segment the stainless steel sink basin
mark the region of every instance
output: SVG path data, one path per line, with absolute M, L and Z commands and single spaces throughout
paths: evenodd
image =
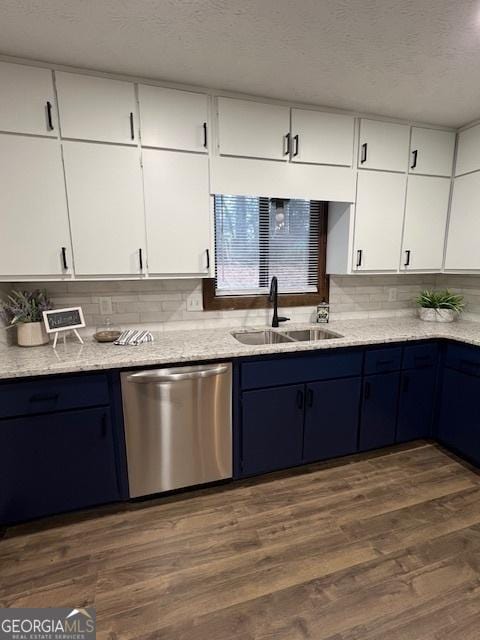
M 270 330 L 261 330 L 257 331 L 241 331 L 232 333 L 233 337 L 238 341 L 244 344 L 251 345 L 259 345 L 283 343 L 290 343 L 294 341 L 293 339 L 281 333 Z
M 241 331 L 233 332 L 232 335 L 237 341 L 247 345 L 265 345 L 296 342 L 303 341 L 314 341 L 342 337 L 339 334 L 323 329 L 312 328 L 314 329 L 294 330 L 261 330 Z
M 320 329 L 314 328 L 316 329 L 292 330 L 287 330 L 283 331 L 284 335 L 289 337 L 296 341 L 315 341 L 336 338 L 342 337 L 341 335 L 324 329 Z

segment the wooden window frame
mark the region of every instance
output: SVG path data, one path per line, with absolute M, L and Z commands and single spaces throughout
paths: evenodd
M 279 307 L 315 306 L 321 302 L 329 300 L 329 277 L 326 273 L 326 254 L 327 240 L 328 202 L 319 202 L 320 209 L 318 233 L 317 292 L 305 293 L 278 294 L 278 303 Z M 242 295 L 217 296 L 215 290 L 215 278 L 205 278 L 203 282 L 203 307 L 205 311 L 244 310 L 252 309 L 269 308 L 271 305 L 268 294 Z

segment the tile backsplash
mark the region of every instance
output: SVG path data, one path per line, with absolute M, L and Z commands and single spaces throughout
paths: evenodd
M 34 283 L 17 283 L 11 287 L 31 289 L 37 287 L 45 287 L 53 300 L 55 307 L 82 306 L 87 324 L 87 332 L 91 332 L 108 317 L 122 327 L 129 325 L 144 326 L 156 331 L 194 328 L 199 327 L 264 325 L 270 321 L 271 309 L 256 309 L 243 311 L 202 311 L 202 280 L 187 280 L 104 281 L 94 282 L 83 281 Z M 415 298 L 421 289 L 437 286 L 439 276 L 403 274 L 399 275 L 376 275 L 332 276 L 330 283 L 330 300 L 332 318 L 378 317 L 396 315 L 409 315 L 413 313 Z M 286 315 L 296 322 L 311 322 L 314 318 L 315 307 L 295 307 L 281 310 L 282 315 Z M 478 277 L 477 303 L 480 314 L 480 277 Z M 0 293 L 10 290 L 10 285 L 1 284 Z M 112 313 L 101 313 L 106 309 L 111 304 Z

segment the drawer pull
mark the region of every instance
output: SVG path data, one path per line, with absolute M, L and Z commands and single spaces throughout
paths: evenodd
M 54 402 L 58 400 L 59 394 L 57 393 L 47 393 L 43 394 L 36 394 L 30 397 L 30 402 L 50 402 L 48 401 Z
M 390 359 L 391 360 L 379 360 L 377 361 L 377 365 L 382 366 L 387 366 L 391 364 L 394 364 L 394 360 Z

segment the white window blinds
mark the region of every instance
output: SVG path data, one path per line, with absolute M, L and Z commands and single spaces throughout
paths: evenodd
M 307 200 L 288 200 L 226 195 L 215 195 L 215 238 L 216 268 L 215 281 L 216 295 L 246 295 L 268 293 L 271 277 L 277 275 L 280 293 L 305 293 L 318 291 L 318 262 L 321 203 Z

